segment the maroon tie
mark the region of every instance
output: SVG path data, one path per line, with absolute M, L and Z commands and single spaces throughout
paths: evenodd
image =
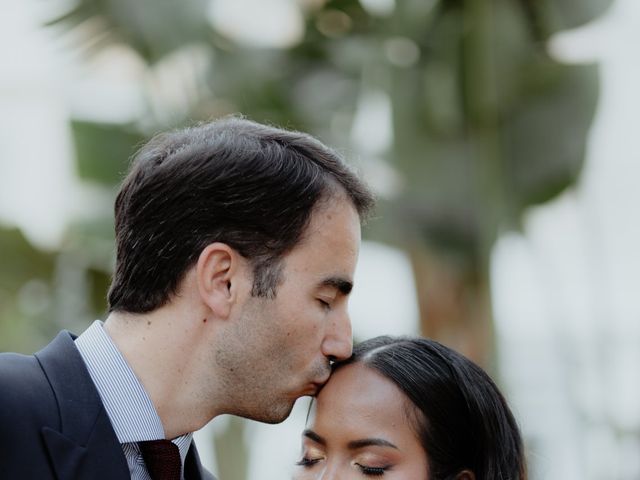
M 181 480 L 181 461 L 178 447 L 169 440 L 155 440 L 153 441 L 144 441 L 138 443 L 145 463 L 152 480 Z

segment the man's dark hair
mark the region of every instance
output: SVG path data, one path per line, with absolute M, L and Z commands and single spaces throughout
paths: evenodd
M 429 468 L 429 478 L 435 480 L 454 480 L 464 470 L 472 471 L 476 480 L 526 480 L 526 469 L 522 442 L 517 424 L 502 394 L 488 375 L 479 367 L 462 355 L 435 341 L 422 338 L 381 336 L 355 345 L 351 359 L 335 365 L 336 370 L 347 364 L 359 362 L 376 371 L 394 383 L 406 396 L 414 408 L 407 409 L 409 420 L 413 426 L 426 454 Z
M 172 132 L 159 134 L 148 142 L 136 155 L 115 202 L 116 270 L 108 296 L 109 310 L 137 313 L 152 311 L 164 305 L 177 290 L 186 271 L 194 265 L 203 249 L 212 242 L 225 242 L 251 262 L 254 274 L 253 295 L 274 298 L 280 277 L 281 258 L 299 242 L 314 208 L 343 190 L 363 220 L 373 206 L 373 197 L 367 188 L 337 154 L 307 134 L 263 125 L 238 117 L 227 118 Z

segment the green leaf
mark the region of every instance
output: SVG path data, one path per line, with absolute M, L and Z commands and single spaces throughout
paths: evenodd
M 144 136 L 131 127 L 125 125 L 100 123 L 77 120 L 72 120 L 71 124 L 75 147 L 77 172 L 80 178 L 98 182 L 110 186 L 114 185 L 120 181 L 127 170 L 130 158 L 135 152 L 136 148 L 142 144 Z
M 548 201 L 575 182 L 583 165 L 587 137 L 596 108 L 598 88 L 598 74 L 596 66 L 565 66 L 550 63 L 538 66 L 539 84 L 533 80 L 530 89 L 517 107 L 503 122 L 505 157 L 508 163 L 506 179 L 509 183 L 511 197 L 521 209 Z
M 55 254 L 35 248 L 29 243 L 20 230 L 16 229 L 6 229 L 0 227 L 0 252 L 2 252 L 2 267 L 0 271 L 0 288 L 10 292 L 15 293 L 23 284 L 32 279 L 50 279 L 53 271 L 55 259 Z
M 69 10 L 62 13 L 48 22 L 48 26 L 59 26 L 64 30 L 78 33 L 78 47 L 85 47 L 94 43 L 100 39 L 108 39 L 104 44 L 116 43 L 128 45 L 151 64 L 184 45 L 209 41 L 212 33 L 207 17 L 210 2 L 206 0 L 137 0 L 133 1 L 119 0 L 77 0 Z
M 0 227 L 0 252 L 2 252 L 2 267 L 0 271 L 0 351 L 8 350 L 29 353 L 42 346 L 55 329 L 50 321 L 51 285 L 55 263 L 56 254 L 34 248 L 18 229 L 6 229 Z

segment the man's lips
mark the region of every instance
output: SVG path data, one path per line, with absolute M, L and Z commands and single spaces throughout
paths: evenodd
M 317 396 L 317 395 L 322 387 L 323 385 L 324 384 L 316 383 L 315 382 L 311 384 L 304 390 L 303 395 L 304 396 Z
M 331 373 L 330 371 L 327 371 L 325 375 L 318 381 L 314 382 L 314 384 L 318 385 L 321 387 L 329 380 Z
M 310 395 L 316 396 L 322 388 L 327 381 L 329 380 L 330 374 L 331 373 L 327 373 L 327 374 L 318 380 L 311 383 L 311 389 L 313 393 Z

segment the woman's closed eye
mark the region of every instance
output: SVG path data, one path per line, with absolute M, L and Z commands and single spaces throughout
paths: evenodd
M 390 466 L 371 466 L 356 462 L 355 465 L 365 476 L 380 476 L 384 475 L 387 470 L 389 470 Z M 301 466 L 304 468 L 311 468 L 319 462 L 323 460 L 323 457 L 313 457 L 305 455 L 303 458 L 296 462 L 296 466 Z
M 304 453 L 302 458 L 298 461 L 296 463 L 297 466 L 301 466 L 306 468 L 310 468 L 325 458 L 321 453 Z
M 389 466 L 369 466 L 359 463 L 354 464 L 359 468 L 364 475 L 371 476 L 382 476 L 389 468 Z

